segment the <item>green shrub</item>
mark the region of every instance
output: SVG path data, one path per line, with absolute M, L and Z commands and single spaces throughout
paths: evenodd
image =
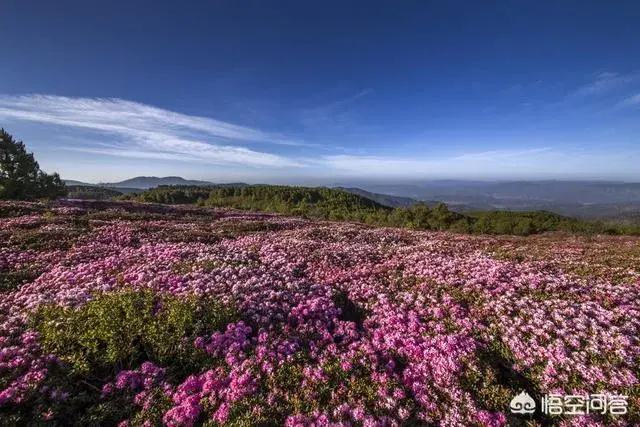
M 73 373 L 82 375 L 108 373 L 114 370 L 135 368 L 142 361 L 149 360 L 164 366 L 172 366 L 183 372 L 175 373 L 185 375 L 198 364 L 197 351 L 193 344 L 195 337 L 223 329 L 236 317 L 235 311 L 214 300 L 181 299 L 168 295 L 158 295 L 151 291 L 126 291 L 100 295 L 77 309 L 49 305 L 40 308 L 33 317 L 33 326 L 40 334 L 45 351 L 55 354 L 63 361 L 68 363 Z
M 16 290 L 21 286 L 26 283 L 32 281 L 40 275 L 40 272 L 33 270 L 28 269 L 24 270 L 20 270 L 0 271 L 0 293 L 9 292 Z
M 276 403 L 270 406 L 263 415 L 263 419 L 256 419 L 251 412 L 251 401 L 265 398 L 261 396 L 254 396 L 234 403 L 228 425 L 235 426 L 264 425 L 282 425 L 287 415 L 295 413 L 309 414 L 336 405 L 336 402 L 361 405 L 369 412 L 379 417 L 390 415 L 388 410 L 379 408 L 380 397 L 378 393 L 380 386 L 373 380 L 370 365 L 357 362 L 361 354 L 355 359 L 349 371 L 345 371 L 337 358 L 330 358 L 320 365 L 325 380 L 318 382 L 310 382 L 303 390 L 299 385 L 305 380 L 304 367 L 316 363 L 307 353 L 301 352 L 278 367 L 273 376 L 267 379 L 265 390 L 275 391 Z M 408 398 L 401 398 L 398 403 L 412 411 L 413 403 Z M 402 388 L 407 392 L 402 385 L 392 380 L 387 385 L 387 390 Z M 404 421 L 409 425 L 415 425 L 416 420 L 411 419 Z

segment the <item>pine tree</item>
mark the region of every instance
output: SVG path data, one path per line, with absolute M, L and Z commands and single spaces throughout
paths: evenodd
M 24 143 L 16 140 L 2 128 L 0 128 L 0 199 L 32 199 L 45 198 L 54 199 L 67 194 L 66 187 L 57 173 L 49 175 L 41 171 L 38 163 L 35 159 L 33 153 L 27 152 Z

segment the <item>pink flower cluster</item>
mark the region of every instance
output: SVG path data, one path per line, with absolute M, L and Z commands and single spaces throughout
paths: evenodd
M 131 392 L 133 403 L 145 411 L 151 405 L 153 392 L 160 390 L 170 403 L 161 420 L 167 426 L 189 426 L 208 420 L 224 425 L 242 412 L 256 419 L 284 411 L 286 426 L 327 425 L 361 425 L 365 426 L 419 424 L 500 426 L 509 422 L 508 401 L 500 408 L 490 408 L 469 385 L 470 374 L 484 372 L 480 354 L 492 354 L 514 374 L 541 393 L 628 393 L 638 388 L 640 355 L 640 264 L 618 281 L 609 280 L 607 266 L 601 266 L 604 275 L 581 276 L 563 268 L 587 255 L 578 238 L 548 246 L 547 237 L 501 239 L 392 229 L 376 229 L 354 224 L 307 221 L 272 215 L 213 210 L 204 211 L 194 208 L 100 202 L 102 217 L 90 220 L 90 228 L 72 240 L 68 250 L 24 251 L 6 242 L 0 248 L 0 271 L 19 271 L 23 266 L 36 264 L 44 271 L 39 277 L 2 296 L 0 300 L 0 378 L 8 378 L 0 391 L 0 405 L 20 405 L 26 392 L 41 389 L 55 356 L 41 353 L 37 335 L 28 327 L 28 314 L 43 304 L 53 303 L 73 307 L 80 306 L 97 293 L 127 288 L 152 290 L 181 297 L 206 296 L 237 307 L 242 320 L 192 343 L 211 361 L 211 366 L 176 383 L 165 378 L 165 368 L 148 361 L 137 369 L 121 371 L 101 389 L 104 400 L 121 390 Z M 2 231 L 17 234 L 36 223 L 45 237 L 47 220 L 61 226 L 69 225 L 90 206 L 89 202 L 65 202 L 49 219 L 34 215 L 14 218 L 2 225 Z M 514 253 L 522 244 L 537 248 L 545 259 L 509 260 L 496 256 L 496 249 Z M 118 218 L 128 212 L 145 212 L 166 217 L 140 220 Z M 574 418 L 559 421 L 605 425 L 603 418 Z M 74 390 L 47 390 L 60 400 Z M 225 236 L 215 242 L 205 239 L 213 235 Z M 264 232 L 256 224 L 270 224 Z M 625 417 L 618 424 L 632 424 Z M 286 380 L 296 381 L 293 389 Z M 236 238 L 227 237 L 237 229 Z

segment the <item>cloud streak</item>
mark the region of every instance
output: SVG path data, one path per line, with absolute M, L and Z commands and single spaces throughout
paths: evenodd
M 361 98 L 375 92 L 370 88 L 366 88 L 351 96 L 328 103 L 310 108 L 301 109 L 300 116 L 301 123 L 305 126 L 314 128 L 319 127 L 326 128 L 328 127 L 340 130 L 346 126 L 351 125 L 349 118 L 349 114 L 350 110 L 349 105 Z
M 640 106 L 640 93 L 639 93 L 625 99 L 618 104 L 619 107 L 627 107 Z
M 320 161 L 324 165 L 335 170 L 351 175 L 367 175 L 374 174 L 378 176 L 395 177 L 408 177 L 419 178 L 441 176 L 482 176 L 494 174 L 498 175 L 502 172 L 522 172 L 522 165 L 530 166 L 542 162 L 544 156 L 553 156 L 553 152 L 549 147 L 517 150 L 498 150 L 466 154 L 454 157 L 421 159 L 417 158 L 399 158 L 376 156 L 362 156 L 338 155 L 324 156 Z
M 581 98 L 602 95 L 610 92 L 635 81 L 640 77 L 637 73 L 631 74 L 621 75 L 617 73 L 605 72 L 598 75 L 595 80 L 579 88 L 572 93 L 571 96 Z
M 605 175 L 613 163 L 621 173 L 630 174 L 630 156 L 621 154 L 608 158 L 605 153 L 569 154 L 548 147 L 536 148 L 516 148 L 452 154 L 442 157 L 419 157 L 406 152 L 398 156 L 342 154 L 335 145 L 330 153 L 307 152 L 304 158 L 282 153 L 282 149 L 273 151 L 250 149 L 243 145 L 256 142 L 283 145 L 295 145 L 300 143 L 285 136 L 204 117 L 187 115 L 139 103 L 118 99 L 75 98 L 37 95 L 9 96 L 0 95 L 0 119 L 30 123 L 55 125 L 61 127 L 54 135 L 54 148 L 96 155 L 100 165 L 104 156 L 138 159 L 140 167 L 153 167 L 154 162 L 143 163 L 146 159 L 167 162 L 189 162 L 189 171 L 194 163 L 234 166 L 228 170 L 245 173 L 252 169 L 263 178 L 276 174 L 300 177 L 304 175 L 391 178 L 482 177 L 517 177 L 527 174 L 531 176 L 555 176 L 570 171 L 575 174 L 588 173 Z M 60 170 L 64 175 L 77 169 L 77 157 L 68 151 L 69 156 L 59 162 L 68 171 Z M 338 102 L 351 102 L 369 94 L 371 90 L 364 90 Z M 622 101 L 627 106 L 640 105 L 640 93 Z M 598 78 L 608 79 L 617 77 L 606 75 Z M 95 139 L 95 132 L 105 137 Z
M 544 147 L 540 148 L 536 148 L 523 150 L 497 150 L 475 153 L 466 154 L 455 157 L 454 160 L 466 160 L 487 161 L 491 161 L 510 158 L 514 158 L 533 155 L 539 153 L 548 152 L 552 150 L 550 147 Z
M 66 147 L 73 150 L 125 157 L 183 160 L 217 164 L 241 164 L 251 166 L 280 167 L 295 167 L 302 165 L 297 161 L 274 154 L 254 150 L 234 145 L 240 142 L 257 142 L 284 145 L 305 145 L 300 142 L 288 139 L 282 136 L 205 117 L 187 115 L 143 104 L 120 99 L 78 98 L 38 95 L 0 96 L 0 118 L 56 125 L 71 128 L 95 131 L 110 135 L 121 142 L 108 148 L 78 147 Z
M 326 108 L 331 109 L 346 105 L 353 102 L 362 97 L 374 92 L 372 88 L 367 88 L 351 96 L 331 103 L 321 108 Z

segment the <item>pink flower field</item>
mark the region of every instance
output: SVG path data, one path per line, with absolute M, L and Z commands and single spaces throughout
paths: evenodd
M 586 237 L 552 234 L 527 237 L 479 236 L 369 227 L 358 224 L 313 221 L 266 214 L 132 203 L 67 201 L 54 204 L 3 202 L 0 207 L 0 425 L 191 425 L 382 426 L 417 425 L 465 426 L 538 425 L 640 425 L 640 238 L 606 236 Z M 628 395 L 627 414 L 522 415 L 509 412 L 510 400 L 524 390 L 538 401 L 544 393 Z

